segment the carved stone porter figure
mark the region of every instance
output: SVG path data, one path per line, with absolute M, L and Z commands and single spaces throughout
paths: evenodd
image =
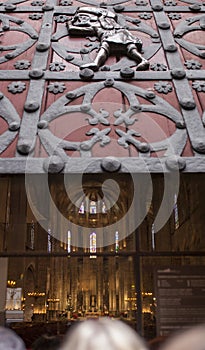
M 136 61 L 137 66 L 136 70 L 147 70 L 149 67 L 149 63 L 140 53 L 142 49 L 142 41 L 138 38 L 134 36 L 126 29 L 120 26 L 117 22 L 117 15 L 106 9 L 87 7 L 80 7 L 71 21 L 67 22 L 68 31 L 70 36 L 96 36 L 100 42 L 100 48 L 94 61 L 86 64 L 81 65 L 80 69 L 89 68 L 96 71 L 103 65 L 111 53 L 112 54 L 121 53 Z

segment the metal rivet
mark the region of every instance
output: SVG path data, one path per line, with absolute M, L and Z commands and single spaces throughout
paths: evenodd
M 53 35 L 51 38 L 52 43 L 53 42 L 58 41 L 58 40 L 57 36 Z
M 21 140 L 23 141 L 19 141 L 19 143 L 17 147 L 18 152 L 22 153 L 23 154 L 29 154 L 32 150 L 33 148 L 30 140 Z
M 166 51 L 169 52 L 173 52 L 177 51 L 177 46 L 173 44 L 171 44 L 164 47 L 165 52 Z
M 84 151 L 87 151 L 91 149 L 91 144 L 86 143 L 82 143 L 80 146 L 80 149 Z
M 183 36 L 183 32 L 178 31 L 176 32 L 172 35 L 176 38 L 181 38 Z
M 32 34 L 31 37 L 31 39 L 36 40 L 38 39 L 38 35 L 36 34 Z
M 131 78 L 133 77 L 135 73 L 133 69 L 129 67 L 126 67 L 120 70 L 120 75 L 124 78 Z
M 165 162 L 168 169 L 177 171 L 178 170 L 183 170 L 186 166 L 186 161 L 182 158 L 178 156 L 171 156 L 167 158 Z
M 152 8 L 154 11 L 162 11 L 163 10 L 163 6 L 159 4 L 155 5 L 153 5 Z
M 115 5 L 114 8 L 115 12 L 121 12 L 126 8 L 122 5 Z
M 48 121 L 44 120 L 42 120 L 38 122 L 38 128 L 40 129 L 44 129 L 48 127 Z
M 205 143 L 203 139 L 202 140 L 200 139 L 196 139 L 194 143 L 193 147 L 197 152 L 201 153 L 205 153 Z
M 201 5 L 196 3 L 191 5 L 190 4 L 189 9 L 193 12 L 199 12 L 201 9 Z
M 180 129 L 184 129 L 186 126 L 184 122 L 185 121 L 180 121 L 176 122 L 175 126 L 176 124 L 176 128 Z
M 181 99 L 180 98 L 179 102 L 182 107 L 187 110 L 191 110 L 195 108 L 196 107 L 196 103 L 192 100 L 188 98 L 185 97 Z
M 14 11 L 16 9 L 16 5 L 10 4 L 6 4 L 4 8 L 5 8 L 5 10 L 9 12 L 10 11 Z
M 107 87 L 109 87 L 113 86 L 115 81 L 114 80 L 113 78 L 109 78 L 104 81 L 104 85 Z
M 199 55 L 200 56 L 198 57 L 205 58 L 205 52 L 200 52 Z
M 89 104 L 84 104 L 80 106 L 81 111 L 86 112 L 90 111 L 91 107 L 91 105 Z
M 205 19 L 202 20 L 204 21 L 200 20 L 200 24 L 199 24 L 201 29 L 204 30 L 205 28 Z
M 135 20 L 134 18 L 133 22 L 132 20 L 133 24 L 137 24 L 141 23 L 141 20 L 136 18 Z
M 156 97 L 155 93 L 149 91 L 145 93 L 145 97 L 149 99 L 152 99 Z
M 51 173 L 57 173 L 61 172 L 64 168 L 65 166 L 65 162 L 59 156 L 55 155 L 54 156 L 47 158 L 44 162 L 43 166 L 45 171 Z
M 20 25 L 24 23 L 25 22 L 21 19 L 19 19 L 15 22 Z
M 83 49 L 80 49 L 80 54 L 88 54 L 89 53 L 89 49 L 85 48 L 81 48 Z
M 43 11 L 52 11 L 54 8 L 54 6 L 50 5 L 44 5 L 42 8 Z
M 161 29 L 169 29 L 170 28 L 170 24 L 167 22 L 162 22 L 158 24 L 158 27 Z
M 160 39 L 158 38 L 152 38 L 152 43 L 160 43 Z
M 74 58 L 74 56 L 70 54 L 66 56 L 65 58 L 66 62 L 67 60 L 68 62 L 73 60 Z
M 44 72 L 42 70 L 38 69 L 34 69 L 29 72 L 29 77 L 35 79 L 40 79 L 44 74 Z
M 77 97 L 77 94 L 72 92 L 68 92 L 66 95 L 66 98 L 73 100 L 74 99 Z
M 11 122 L 9 125 L 9 130 L 12 131 L 17 131 L 20 127 L 20 123 L 18 122 Z
M 106 65 L 103 66 L 99 69 L 102 71 L 110 71 L 110 66 Z
M 25 103 L 24 108 L 25 111 L 30 112 L 28 113 L 34 112 L 39 109 L 40 106 L 39 103 L 38 103 L 34 101 L 30 102 Z
M 140 112 L 142 109 L 140 105 L 130 105 L 130 109 L 135 112 Z
M 83 80 L 91 80 L 93 78 L 94 74 L 94 73 L 91 69 L 87 68 L 84 68 L 86 69 L 81 70 L 79 74 L 80 78 Z
M 2 26 L 3 31 L 8 31 L 10 28 L 10 26 L 5 24 L 5 25 Z
M 45 29 L 51 28 L 51 24 L 49 23 L 45 23 L 42 27 L 43 29 L 47 28 Z
M 173 69 L 171 72 L 172 77 L 176 79 L 182 79 L 186 77 L 186 72 L 184 70 L 180 69 Z
M 103 158 L 102 162 L 101 160 L 101 165 L 102 169 L 108 172 L 114 172 L 119 171 L 120 167 L 121 169 L 121 164 L 120 160 L 114 157 L 105 157 L 107 158 Z
M 51 45 L 49 45 L 46 43 L 38 43 L 36 47 L 36 50 L 40 52 L 43 52 L 48 50 L 50 46 Z
M 155 39 L 159 38 L 159 34 L 157 33 L 152 33 L 151 36 L 151 38 Z
M 24 23 L 24 20 L 20 19 L 19 19 L 15 22 L 19 25 L 20 25 Z
M 6 55 L 5 53 L 5 58 L 8 59 L 12 59 L 16 56 L 12 53 L 7 53 Z
M 145 153 L 150 151 L 150 145 L 146 143 L 143 143 L 143 142 L 137 147 L 140 152 Z

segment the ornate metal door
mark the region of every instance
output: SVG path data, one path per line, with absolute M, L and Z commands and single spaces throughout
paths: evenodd
M 204 130 L 204 112 L 205 72 L 204 68 L 205 50 L 204 36 L 205 20 L 205 5 L 194 0 L 174 1 L 145 0 L 135 1 L 113 0 L 102 2 L 91 0 L 76 1 L 64 0 L 32 1 L 11 0 L 0 4 L 1 25 L 0 29 L 1 39 L 0 73 L 1 85 L 1 135 L 0 139 L 1 161 L 1 173 L 22 173 L 26 171 L 36 173 L 49 172 L 53 173 L 66 172 L 141 171 L 157 172 L 168 171 L 177 167 L 186 172 L 204 172 L 205 135 Z M 101 50 L 105 50 L 98 60 L 98 65 L 94 65 Z M 77 30 L 70 29 L 77 24 L 81 23 Z M 138 67 L 141 61 L 144 67 Z

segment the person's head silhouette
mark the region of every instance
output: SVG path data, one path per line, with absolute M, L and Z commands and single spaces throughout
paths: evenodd
M 8 328 L 0 327 L 0 350 L 26 350 L 25 345 L 23 341 L 15 332 Z
M 121 321 L 117 320 L 112 320 L 108 318 L 99 318 L 101 319 L 89 320 L 83 321 L 78 324 L 69 332 L 62 346 L 61 350 L 127 350 L 146 350 L 147 346 L 145 345 L 144 341 L 132 328 Z

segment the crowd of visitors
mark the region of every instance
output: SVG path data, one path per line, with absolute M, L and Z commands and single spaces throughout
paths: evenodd
M 108 318 L 102 318 L 97 320 L 87 320 L 78 323 L 69 330 L 63 339 L 55 335 L 47 334 L 41 336 L 33 343 L 30 350 L 205 350 L 205 324 L 200 325 L 178 332 L 167 337 L 159 337 L 149 342 L 147 342 L 130 327 L 123 322 L 118 320 L 112 320 Z M 27 350 L 23 341 L 12 329 L 0 327 L 0 350 Z

